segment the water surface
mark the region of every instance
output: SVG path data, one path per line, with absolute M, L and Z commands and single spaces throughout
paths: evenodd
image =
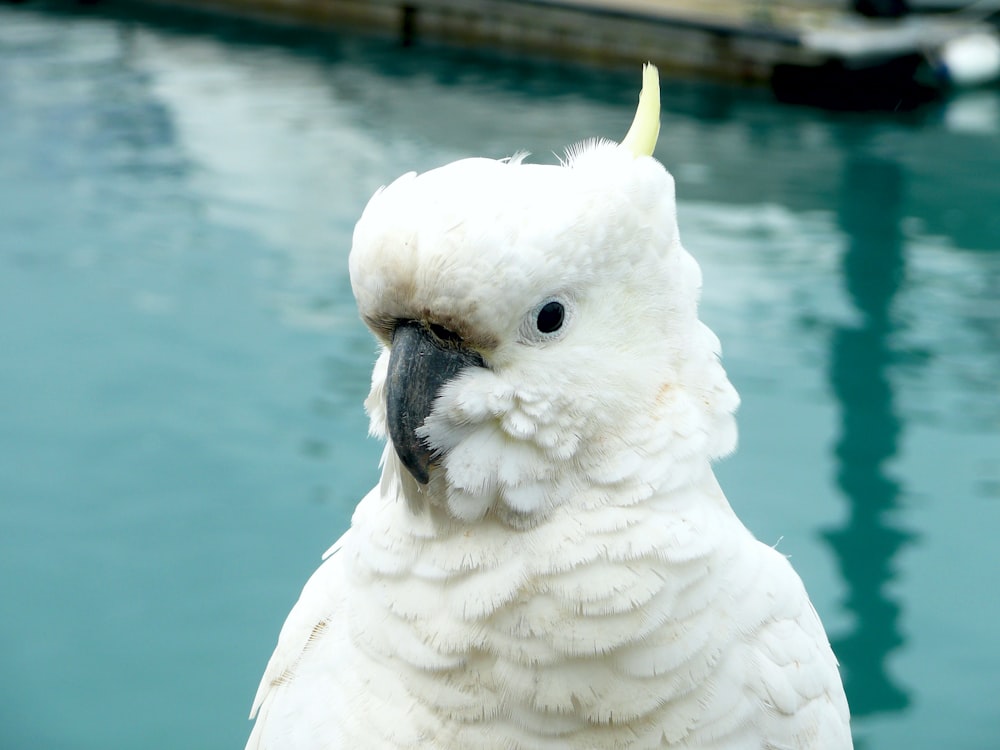
M 345 266 L 353 224 L 372 191 L 404 171 L 425 169 L 468 155 L 504 156 L 526 148 L 548 163 L 566 145 L 589 136 L 621 137 L 632 116 L 639 71 L 604 71 L 425 48 L 399 50 L 392 41 L 256 27 L 220 20 L 65 13 L 32 5 L 0 7 L 0 574 L 4 604 L 0 612 L 0 748 L 223 748 L 240 746 L 249 728 L 244 716 L 282 621 L 319 556 L 346 527 L 354 504 L 377 478 L 378 444 L 368 438 L 362 409 L 375 347 L 356 317 Z M 723 340 L 726 367 L 742 396 L 740 450 L 718 468 L 731 502 L 757 536 L 787 553 L 805 580 L 843 664 L 859 748 L 985 750 L 1000 744 L 996 528 L 1000 527 L 1000 94 L 977 91 L 911 118 L 838 117 L 776 106 L 766 94 L 666 80 L 659 157 L 677 176 L 682 236 L 706 272 L 703 316 Z

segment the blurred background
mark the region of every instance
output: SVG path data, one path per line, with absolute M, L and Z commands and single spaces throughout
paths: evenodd
M 641 62 L 602 65 L 373 33 L 140 6 L 29 3 L 0 5 L 0 718 L 2 750 L 242 748 L 251 699 L 286 614 L 324 551 L 346 529 L 354 504 L 377 481 L 380 445 L 368 437 L 363 407 L 376 345 L 356 317 L 346 265 L 354 222 L 374 189 L 400 175 L 472 155 L 503 157 L 522 149 L 551 164 L 567 145 L 595 135 L 619 140 L 632 119 Z M 663 125 L 656 155 L 676 176 L 682 237 L 704 268 L 703 317 L 722 339 L 726 366 L 742 397 L 740 450 L 717 468 L 731 502 L 754 534 L 791 557 L 823 618 L 844 669 L 858 749 L 1000 748 L 998 546 L 1000 515 L 1000 90 L 994 86 L 944 90 L 906 111 L 844 112 L 779 103 L 772 88 L 669 74 L 663 79 Z

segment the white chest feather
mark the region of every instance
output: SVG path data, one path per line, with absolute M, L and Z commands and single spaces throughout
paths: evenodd
M 846 707 L 832 653 L 799 579 L 780 555 L 755 541 L 732 515 L 711 474 L 686 490 L 625 507 L 554 513 L 546 523 L 517 533 L 489 518 L 473 526 L 445 523 L 431 510 L 415 516 L 400 499 L 373 492 L 359 506 L 352 530 L 306 589 L 289 622 L 308 612 L 282 639 L 297 656 L 276 675 L 250 748 L 321 748 L 849 748 Z

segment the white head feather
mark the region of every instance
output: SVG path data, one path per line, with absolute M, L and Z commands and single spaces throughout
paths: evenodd
M 394 321 L 412 319 L 445 326 L 482 354 L 489 368 L 470 370 L 444 389 L 424 429 L 425 439 L 440 455 L 440 470 L 432 473 L 429 495 L 445 500 L 453 515 L 470 520 L 492 510 L 525 523 L 559 503 L 616 502 L 599 488 L 615 484 L 615 498 L 637 500 L 657 489 L 693 482 L 715 458 L 734 448 L 737 398 L 718 361 L 719 341 L 696 317 L 701 278 L 697 264 L 680 243 L 672 177 L 657 161 L 607 141 L 576 149 L 561 166 L 547 166 L 483 159 L 465 159 L 421 175 L 407 174 L 374 196 L 357 225 L 350 262 L 352 283 L 361 315 L 386 344 Z M 533 325 L 541 305 L 558 299 L 567 310 L 564 324 L 556 334 L 540 334 Z M 368 405 L 375 434 L 385 435 L 384 368 L 377 368 Z M 637 120 L 630 133 L 651 130 Z

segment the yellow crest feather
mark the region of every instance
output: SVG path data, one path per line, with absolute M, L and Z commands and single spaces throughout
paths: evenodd
M 643 81 L 636 113 L 630 128 L 622 142 L 621 146 L 631 151 L 636 157 L 645 156 L 651 156 L 655 147 L 660 127 L 660 96 L 658 71 L 655 65 L 648 63 L 643 66 Z

